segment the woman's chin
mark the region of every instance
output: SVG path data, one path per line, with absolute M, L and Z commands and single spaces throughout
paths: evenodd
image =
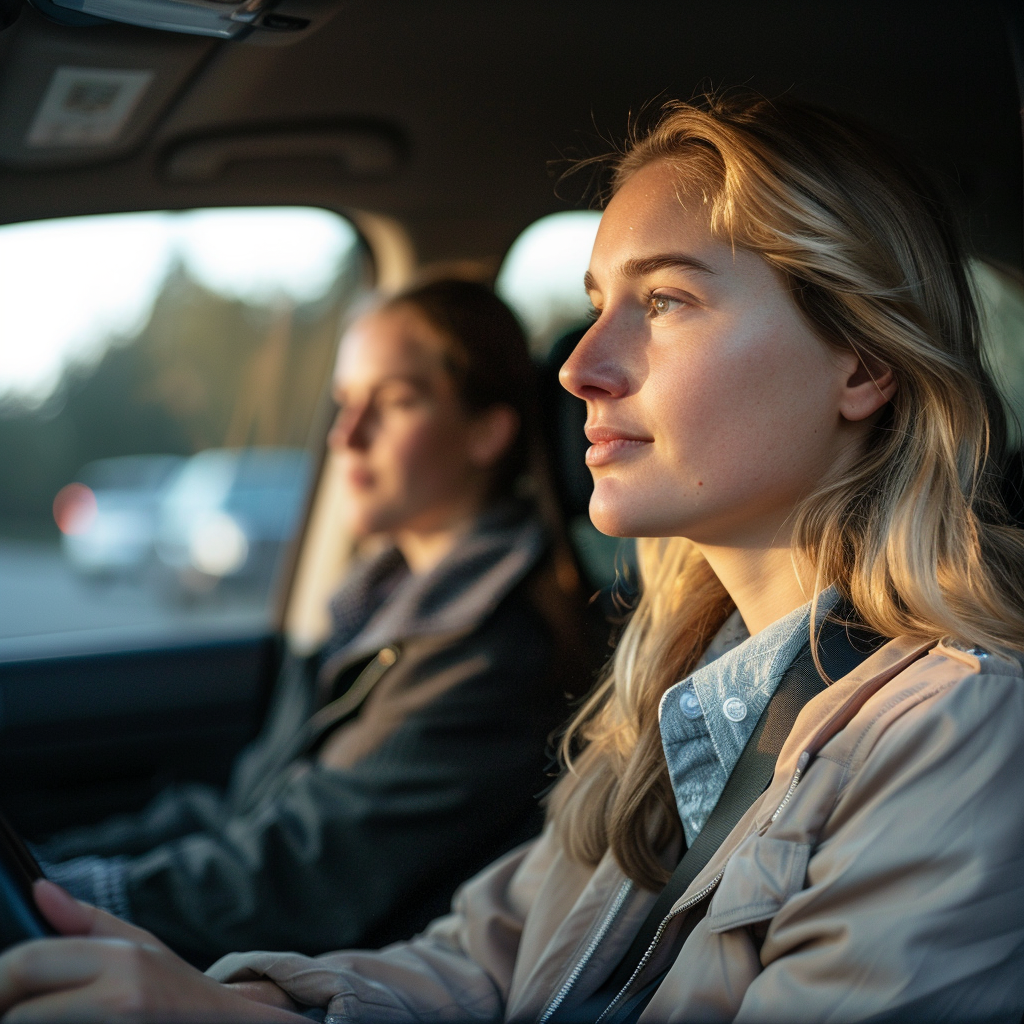
M 670 509 L 671 514 L 666 514 L 664 507 L 666 503 L 662 497 L 645 500 L 635 494 L 627 495 L 621 490 L 616 493 L 602 493 L 602 488 L 596 488 L 590 499 L 589 514 L 592 523 L 599 532 L 611 537 L 628 538 L 691 536 L 687 528 L 695 526 L 692 514 L 687 517 L 685 509 Z
M 600 532 L 608 536 L 622 538 L 633 537 L 641 535 L 632 528 L 636 517 L 624 514 L 622 510 L 614 507 L 610 508 L 604 503 L 595 501 L 596 495 L 591 498 L 589 509 L 589 516 L 594 527 Z
M 356 508 L 350 508 L 345 521 L 346 532 L 354 540 L 359 541 L 375 535 L 387 532 L 388 521 L 386 517 L 375 514 L 373 509 Z

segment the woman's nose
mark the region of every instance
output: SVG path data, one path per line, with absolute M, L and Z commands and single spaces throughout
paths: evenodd
M 585 400 L 603 397 L 620 397 L 629 391 L 628 374 L 622 360 L 622 346 L 615 344 L 612 330 L 599 321 L 592 326 L 579 342 L 559 372 L 559 380 L 563 387 L 577 397 Z
M 327 439 L 328 445 L 331 450 L 339 453 L 350 448 L 365 448 L 368 440 L 366 409 L 356 407 L 350 404 L 346 404 L 338 409 Z

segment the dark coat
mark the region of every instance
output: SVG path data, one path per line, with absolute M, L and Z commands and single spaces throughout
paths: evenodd
M 568 697 L 581 695 L 592 680 L 594 642 L 584 634 L 578 596 L 557 585 L 553 559 L 548 553 L 482 616 L 453 631 L 397 639 L 375 654 L 341 662 L 327 689 L 318 696 L 314 660 L 286 659 L 265 731 L 239 759 L 227 794 L 197 784 L 167 790 L 141 815 L 124 817 L 51 840 L 40 852 L 49 861 L 90 854 L 106 858 L 124 884 L 132 919 L 199 964 L 240 948 L 290 949 L 312 953 L 327 949 L 379 945 L 412 934 L 445 909 L 456 886 L 496 856 L 536 833 L 541 823 L 536 797 L 550 782 L 550 738 L 569 711 Z

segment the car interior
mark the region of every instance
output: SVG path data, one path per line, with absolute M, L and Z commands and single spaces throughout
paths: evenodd
M 854 114 L 906 141 L 945 181 L 960 207 L 989 311 L 993 361 L 1012 409 L 1024 409 L 1024 204 L 1021 121 L 1024 39 L 1018 7 L 983 0 L 970 6 L 907 0 L 824 5 L 807 0 L 619 3 L 357 0 L 0 0 L 0 309 L 22 300 L 31 278 L 36 312 L 17 322 L 0 316 L 0 612 L 0 778 L 0 807 L 28 838 L 140 806 L 169 780 L 223 781 L 236 753 L 258 730 L 283 649 L 312 650 L 326 632 L 326 603 L 351 550 L 336 526 L 339 488 L 322 453 L 331 414 L 328 386 L 333 346 L 345 315 L 374 289 L 393 290 L 423 275 L 453 274 L 500 285 L 515 240 L 545 217 L 572 215 L 594 236 L 601 176 L 573 163 L 608 151 L 668 100 L 734 86 L 799 97 Z M 234 211 L 311 211 L 306 238 L 321 238 L 334 268 L 319 293 L 297 291 L 287 307 L 249 295 L 203 304 L 217 288 L 197 285 L 199 260 L 162 264 L 159 298 L 90 355 L 51 371 L 50 391 L 29 401 L 3 367 L 42 347 L 32 325 L 101 291 L 117 292 L 133 271 L 110 215 L 174 215 L 180 256 L 187 230 Z M 581 408 L 556 387 L 557 367 L 579 336 L 584 251 L 564 314 L 531 331 L 559 488 L 585 577 L 595 591 L 613 580 L 627 548 L 587 533 Z M 163 458 L 182 507 L 203 504 L 203 532 L 188 540 L 192 563 L 174 562 L 172 528 L 164 519 L 135 562 L 167 620 L 133 618 L 139 602 L 124 565 L 100 577 L 102 553 L 85 554 L 77 522 L 142 522 L 155 493 L 123 481 L 139 455 Z M 128 413 L 139 337 L 161 357 L 165 433 Z M 28 228 L 88 217 L 105 242 L 87 244 L 73 260 L 61 234 L 43 242 L 29 276 Z M 290 512 L 260 535 L 238 533 L 248 485 Z M 259 446 L 306 452 L 274 461 L 288 471 L 239 467 L 238 450 Z M 234 406 L 203 421 L 199 392 L 230 377 Z M 286 399 L 269 412 L 250 396 L 266 393 L 269 380 Z M 177 325 L 171 342 L 154 325 L 162 302 Z M 270 552 L 247 578 L 239 567 L 260 543 Z M 74 622 L 57 608 L 59 590 L 84 609 Z M 215 450 L 193 466 L 194 493 L 178 464 Z

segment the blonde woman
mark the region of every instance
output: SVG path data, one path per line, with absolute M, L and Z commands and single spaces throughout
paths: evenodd
M 232 954 L 201 976 L 142 934 L 38 882 L 37 901 L 65 937 L 24 945 L 0 957 L 0 1000 L 12 1021 L 129 1013 L 161 1019 L 294 1019 L 292 1013 L 320 1007 L 329 1021 L 610 1021 L 943 1019 L 1019 1020 L 1024 1003 L 1024 682 L 1017 656 L 1024 645 L 1024 541 L 1001 517 L 993 484 L 1004 424 L 979 352 L 977 316 L 963 254 L 942 204 L 925 178 L 884 142 L 839 118 L 791 103 L 737 101 L 675 106 L 620 158 L 586 281 L 597 319 L 563 370 L 564 385 L 587 401 L 595 524 L 610 535 L 639 536 L 643 594 L 601 686 L 571 724 L 564 745 L 570 763 L 551 798 L 544 836 L 501 860 L 463 887 L 451 913 L 414 940 L 374 952 Z M 773 778 L 718 844 L 704 839 L 746 746 L 808 649 L 815 653 L 827 618 L 854 619 L 861 663 L 805 703 L 780 752 Z M 634 962 L 631 947 L 681 854 L 710 845 L 709 859 L 669 905 Z

